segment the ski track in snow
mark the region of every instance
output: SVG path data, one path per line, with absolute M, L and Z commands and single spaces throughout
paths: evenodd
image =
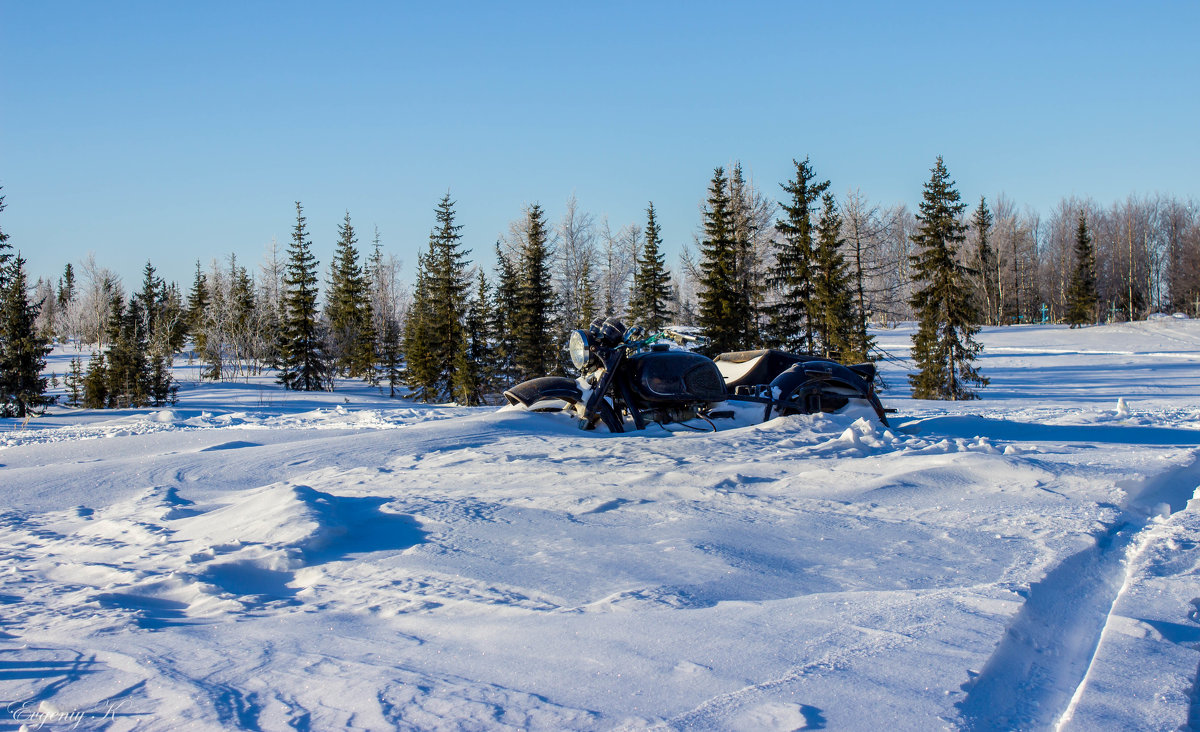
M 1165 389 L 1196 394 L 1165 403 L 1136 399 L 1114 414 L 1122 383 L 1104 381 L 1097 395 L 1054 403 L 1002 398 L 957 406 L 885 398 L 903 412 L 888 429 L 859 414 L 793 417 L 711 433 L 587 434 L 560 416 L 372 402 L 344 407 L 345 394 L 290 409 L 178 408 L 88 418 L 42 430 L 6 421 L 0 435 L 0 665 L 0 730 L 38 723 L 93 729 L 880 729 L 1174 729 L 1200 721 L 1200 499 L 1191 501 L 1200 477 L 1200 363 L 1171 371 Z M 1054 371 L 1117 373 L 1127 362 L 1188 364 L 1200 351 L 1200 323 L 1094 329 L 1095 344 L 1062 329 L 993 330 L 992 367 Z

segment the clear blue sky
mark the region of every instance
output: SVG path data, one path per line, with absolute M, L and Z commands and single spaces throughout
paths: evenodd
M 8 205 L 0 224 L 28 259 L 31 274 L 54 276 L 90 251 L 134 286 L 148 258 L 170 279 L 190 284 L 192 262 L 232 253 L 255 265 L 272 236 L 287 244 L 297 199 L 305 206 L 317 256 L 327 265 L 344 210 L 349 209 L 365 250 L 376 224 L 386 248 L 404 259 L 406 279 L 433 224 L 433 206 L 448 189 L 454 197 L 467 248 L 490 266 L 494 241 L 529 202 L 540 202 L 555 220 L 574 191 L 582 209 L 619 225 L 643 220 L 646 202 L 653 199 L 671 252 L 690 239 L 699 222 L 698 209 L 714 167 L 738 159 L 759 186 L 773 195 L 805 155 L 838 193 L 853 186 L 880 203 L 915 203 L 935 157 L 941 153 L 965 200 L 1002 193 L 1045 212 L 1063 195 L 1089 195 L 1106 204 L 1135 192 L 1200 197 L 1200 3 L 800 3 L 573 3 L 39 2 L 0 0 L 0 180 Z

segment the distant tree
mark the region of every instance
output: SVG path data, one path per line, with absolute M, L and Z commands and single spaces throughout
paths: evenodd
M 197 260 L 194 280 L 188 298 L 187 312 L 185 318 L 188 332 L 192 338 L 194 349 L 202 355 L 206 350 L 206 337 L 205 320 L 208 316 L 208 311 L 210 303 L 207 278 L 203 271 L 199 260 Z
M 70 407 L 79 407 L 82 403 L 84 391 L 84 377 L 81 363 L 79 358 L 72 358 L 70 366 L 67 373 L 64 378 L 64 383 L 67 398 L 66 405 Z
M 141 407 L 152 403 L 152 374 L 148 351 L 148 344 L 141 304 L 137 297 L 131 297 L 127 304 L 118 298 L 113 301 L 107 339 L 110 344 L 107 353 L 107 406 L 117 408 Z
M 812 219 L 822 195 L 830 186 L 829 180 L 818 182 L 807 158 L 802 162 L 793 160 L 796 178 L 780 186 L 791 198 L 781 204 L 784 216 L 775 223 L 781 237 L 775 249 L 774 263 L 768 271 L 767 280 L 776 293 L 775 301 L 767 307 L 768 320 L 766 341 L 769 346 L 811 354 L 816 350 L 813 309 L 814 287 L 814 228 Z
M 1072 328 L 1095 323 L 1097 318 L 1096 312 L 1099 296 L 1097 291 L 1095 254 L 1084 214 L 1081 210 L 1078 219 L 1074 251 L 1074 267 L 1067 292 L 1066 313 L 1066 320 Z
M 990 242 L 990 234 L 994 219 L 988 207 L 985 197 L 981 197 L 972 219 L 972 225 L 976 238 L 976 248 L 971 261 L 975 272 L 977 307 L 983 315 L 982 320 L 987 323 L 998 324 L 999 288 L 997 277 L 997 254 Z
M 366 273 L 359 263 L 359 254 L 350 215 L 346 212 L 344 222 L 339 228 L 339 239 L 331 266 L 325 315 L 329 325 L 329 355 L 332 368 L 336 371 L 357 378 L 366 378 L 372 371 L 375 360 L 372 306 Z
M 389 398 L 396 398 L 396 387 L 402 383 L 403 378 L 401 341 L 399 325 L 393 319 L 389 319 L 384 322 L 383 331 L 380 340 L 379 354 L 382 377 L 389 385 Z
M 469 284 L 466 259 L 468 252 L 461 248 L 461 226 L 455 223 L 454 203 L 448 192 L 435 207 L 436 224 L 430 235 L 428 250 L 419 261 L 417 283 L 406 329 L 405 348 L 408 357 L 409 381 L 419 397 L 428 401 L 437 401 L 453 398 L 456 374 L 466 342 L 464 324 L 467 308 Z
M 404 344 L 405 360 L 404 381 L 411 388 L 413 397 L 425 401 L 433 402 L 441 398 L 438 382 L 444 367 L 438 360 L 439 335 L 436 331 L 436 317 L 431 268 L 436 257 L 436 246 L 431 236 L 427 252 L 418 255 L 414 297 L 404 325 Z
M 59 279 L 58 283 L 57 298 L 60 308 L 65 309 L 75 300 L 75 278 L 73 266 L 69 262 L 65 266 L 63 275 Z
M 524 234 L 519 254 L 517 298 L 513 321 L 515 346 L 514 363 L 518 379 L 523 380 L 545 375 L 556 369 L 557 361 L 554 326 L 555 298 L 550 279 L 550 265 L 552 256 L 543 209 L 536 203 L 528 207 L 522 229 Z
M 497 242 L 496 251 L 496 284 L 489 328 L 495 352 L 495 359 L 493 373 L 499 382 L 498 386 L 505 387 L 513 384 L 517 377 L 515 361 L 515 355 L 518 349 L 516 337 L 516 322 L 519 305 L 520 283 L 516 270 L 510 258 Z
M 855 313 L 845 260 L 841 251 L 844 241 L 841 237 L 842 221 L 833 195 L 827 192 L 823 195 L 821 212 L 817 227 L 817 245 L 814 252 L 813 315 L 817 349 L 816 353 L 835 360 L 866 361 L 866 355 L 856 343 Z
M 699 323 L 709 341 L 708 349 L 712 352 L 732 351 L 745 348 L 751 317 L 750 303 L 739 286 L 738 273 L 738 244 L 735 240 L 734 212 L 731 207 L 723 168 L 717 167 L 710 183 L 708 196 L 703 213 L 703 238 L 700 243 Z
M 289 250 L 289 258 L 285 275 L 279 348 L 279 381 L 288 389 L 304 391 L 323 390 L 326 385 L 328 368 L 322 348 L 323 339 L 317 312 L 317 274 L 318 262 L 311 252 L 311 246 L 301 203 L 296 201 L 297 217 Z
M 652 202 L 648 205 L 644 245 L 634 273 L 633 294 L 631 298 L 630 315 L 631 324 L 638 325 L 653 333 L 666 325 L 671 315 L 669 304 L 672 294 L 670 274 L 665 267 L 665 257 L 661 250 L 663 244 L 654 206 Z
M 459 353 L 459 363 L 455 373 L 454 397 L 458 403 L 470 406 L 482 405 L 490 386 L 490 374 L 494 364 L 494 351 L 491 345 L 488 324 L 491 317 L 490 288 L 481 270 L 478 274 L 475 296 L 470 301 L 464 325 L 465 346 Z
M 4 289 L 0 294 L 0 416 L 22 418 L 42 414 L 53 399 L 46 396 L 47 379 L 40 374 L 45 366 L 45 357 L 50 351 L 47 339 L 38 333 L 35 325 L 41 304 L 28 301 L 28 287 L 23 258 L 18 254 L 10 264 L 5 265 Z
M 108 379 L 106 358 L 102 352 L 97 351 L 92 353 L 83 383 L 84 391 L 83 407 L 90 409 L 102 409 L 109 406 Z
M 910 257 L 917 288 L 910 302 L 918 316 L 918 329 L 913 338 L 912 356 L 919 372 L 908 377 L 916 399 L 964 400 L 978 398 L 970 385 L 986 386 L 988 380 L 976 371 L 974 360 L 983 348 L 973 338 L 978 331 L 978 315 L 973 302 L 969 270 L 960 263 L 958 249 L 965 239 L 965 225 L 959 220 L 965 207 L 939 155 L 930 179 L 925 185 L 918 216 L 919 228 L 911 238 L 918 251 Z

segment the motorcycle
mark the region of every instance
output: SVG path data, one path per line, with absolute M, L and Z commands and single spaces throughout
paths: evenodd
M 703 419 L 716 429 L 714 419 L 733 418 L 736 404 L 762 406 L 762 421 L 783 415 L 840 411 L 853 402 L 868 404 L 886 427 L 886 413 L 874 390 L 876 371 L 874 364 L 843 365 L 827 359 L 770 349 L 723 353 L 711 359 L 681 346 L 707 346 L 706 339 L 677 330 L 665 330 L 647 336 L 640 327 L 626 328 L 618 318 L 595 319 L 587 330 L 572 330 L 567 345 L 570 360 L 581 375 L 576 379 L 551 375 L 522 382 L 503 393 L 509 404 L 533 411 L 562 411 L 578 417 L 581 429 L 594 429 L 601 423 L 616 434 L 630 427 L 639 431 L 651 424 L 665 425 Z

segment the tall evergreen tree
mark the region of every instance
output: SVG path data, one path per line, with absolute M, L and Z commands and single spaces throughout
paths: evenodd
M 740 161 L 735 161 L 729 180 L 729 207 L 732 214 L 734 263 L 734 285 L 735 299 L 743 320 L 739 328 L 743 334 L 740 342 L 747 345 L 760 343 L 762 336 L 759 325 L 759 312 L 763 287 L 759 264 L 759 253 L 754 245 L 758 227 L 754 219 L 752 188 L 745 180 Z
M 465 346 L 459 353 L 459 363 L 455 373 L 454 397 L 457 402 L 471 406 L 483 404 L 485 395 L 489 390 L 489 376 L 494 364 L 494 352 L 491 346 L 488 325 L 491 315 L 490 288 L 481 269 L 478 275 L 475 295 L 470 302 L 464 325 Z
M 281 329 L 279 341 L 279 380 L 287 389 L 307 391 L 321 390 L 325 388 L 328 370 L 322 346 L 323 341 L 317 309 L 318 262 L 311 252 L 311 246 L 301 203 L 296 201 L 297 217 L 289 250 L 289 258 L 284 279 L 285 291 L 283 296 Z
M 210 304 L 209 290 L 207 278 L 201 267 L 200 261 L 197 260 L 194 280 L 189 295 L 185 319 L 187 326 L 187 331 L 190 335 L 196 352 L 203 354 L 207 352 L 205 321 L 207 317 Z
M 960 218 L 965 207 L 944 165 L 942 157 L 938 156 L 930 179 L 925 185 L 917 216 L 918 230 L 910 237 L 918 251 L 909 257 L 917 287 L 909 303 L 918 315 L 918 330 L 913 337 L 912 357 L 919 371 L 909 377 L 914 399 L 962 400 L 979 398 L 970 386 L 986 386 L 988 380 L 976 371 L 974 360 L 983 348 L 974 339 L 979 318 L 972 296 L 970 270 L 959 262 L 959 248 L 965 240 L 965 227 Z
M 332 263 L 326 308 L 326 317 L 329 324 L 329 355 L 332 368 L 336 371 L 354 377 L 363 378 L 371 374 L 375 360 L 373 322 L 366 273 L 359 263 L 359 254 L 350 215 L 346 212 L 344 222 L 339 228 L 339 239 Z
M 516 381 L 515 355 L 517 351 L 516 332 L 516 321 L 519 304 L 519 294 L 520 284 L 515 267 L 497 242 L 496 251 L 496 286 L 489 328 L 495 351 L 495 367 L 493 372 L 498 380 L 500 387 L 507 387 Z
M 437 349 L 438 335 L 436 331 L 432 279 L 430 264 L 435 258 L 435 245 L 431 238 L 427 253 L 418 254 L 418 258 L 413 300 L 408 311 L 404 329 L 405 372 L 404 380 L 411 389 L 413 397 L 425 401 L 437 401 L 441 396 L 437 386 L 443 368 L 437 359 Z
M 999 324 L 999 284 L 997 280 L 997 255 L 990 242 L 990 234 L 994 219 L 987 205 L 986 198 L 981 196 L 979 205 L 975 211 L 972 220 L 972 226 L 976 233 L 976 247 L 972 263 L 976 271 L 976 291 L 977 305 L 982 314 L 983 322 Z
M 734 213 L 731 207 L 723 168 L 719 167 L 714 170 L 703 215 L 704 238 L 700 241 L 699 323 L 709 341 L 708 349 L 712 352 L 733 351 L 745 348 L 750 316 L 750 304 L 738 286 L 738 251 L 736 247 Z
M 466 342 L 463 328 L 467 310 L 469 283 L 465 251 L 461 247 L 461 226 L 455 223 L 454 203 L 448 192 L 436 206 L 435 213 L 437 223 L 430 235 L 428 251 L 420 261 L 414 302 L 409 314 L 410 327 L 406 329 L 406 347 L 411 384 L 415 387 L 420 397 L 430 401 L 453 398 L 457 371 Z
M 127 304 L 117 295 L 113 300 L 108 338 L 110 344 L 107 354 L 107 406 L 118 408 L 141 407 L 152 403 L 152 369 L 149 357 L 147 337 L 140 299 L 133 295 Z
M 44 408 L 54 400 L 46 396 L 47 379 L 41 376 L 46 356 L 50 351 L 47 340 L 37 332 L 36 321 L 41 304 L 28 302 L 28 287 L 23 258 L 17 255 L 11 265 L 7 265 L 4 288 L 0 295 L 0 416 L 23 418 L 44 413 Z
M 108 379 L 106 358 L 102 352 L 92 352 L 83 384 L 84 390 L 83 406 L 88 409 L 102 409 L 109 406 Z
M 513 319 L 515 342 L 514 365 L 519 381 L 550 374 L 557 366 L 557 352 L 554 340 L 554 293 L 550 279 L 551 253 L 544 212 L 536 202 L 527 209 L 518 271 L 517 308 Z
M 73 266 L 69 262 L 65 266 L 63 275 L 59 278 L 57 296 L 59 307 L 65 310 L 75 299 L 75 278 Z
M 647 208 L 647 222 L 645 232 L 645 243 L 634 272 L 633 293 L 630 306 L 630 324 L 641 326 L 651 332 L 661 329 L 670 318 L 669 303 L 672 295 L 670 275 L 665 266 L 665 255 L 661 252 L 662 238 L 652 201 Z
M 780 204 L 785 216 L 775 222 L 781 237 L 775 249 L 775 262 L 768 271 L 768 284 L 776 293 L 775 302 L 767 306 L 767 345 L 791 351 L 811 353 L 816 349 L 814 325 L 814 228 L 812 219 L 819 201 L 831 184 L 828 180 L 818 182 L 807 157 L 803 162 L 793 160 L 796 170 L 795 178 L 780 186 L 791 198 Z
M 1099 299 L 1097 288 L 1095 254 L 1084 214 L 1081 210 L 1079 214 L 1074 250 L 1075 264 L 1067 293 L 1066 320 L 1072 328 L 1095 323 L 1097 318 L 1096 310 Z
M 827 192 L 823 196 L 822 209 L 817 226 L 817 245 L 814 253 L 813 314 L 817 353 L 833 360 L 866 361 L 866 354 L 855 351 L 854 309 L 849 277 L 841 248 L 844 242 L 841 236 L 842 221 L 833 195 Z

